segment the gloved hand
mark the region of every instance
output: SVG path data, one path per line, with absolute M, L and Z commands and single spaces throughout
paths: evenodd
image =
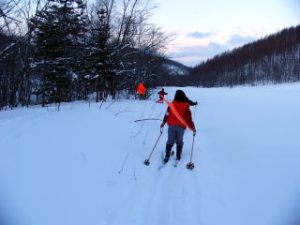
M 160 127 L 160 133 L 163 133 L 163 127 Z
M 160 133 L 163 133 L 163 128 L 165 124 L 166 123 L 162 123 L 160 126 Z

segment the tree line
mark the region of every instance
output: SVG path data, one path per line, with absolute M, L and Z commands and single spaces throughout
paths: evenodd
M 247 84 L 256 85 L 258 84 L 273 83 L 292 82 L 300 80 L 300 24 L 299 26 L 284 29 L 284 30 L 243 46 L 216 56 L 194 67 L 190 75 L 180 79 L 185 84 L 209 87 L 220 86 L 230 86 Z
M 0 0 L 0 109 L 21 105 L 26 106 L 33 104 L 40 104 L 44 106 L 50 103 L 57 103 L 58 107 L 63 102 L 78 100 L 89 100 L 93 98 L 97 101 L 103 100 L 110 96 L 115 99 L 121 92 L 134 93 L 136 84 L 141 81 L 151 88 L 156 85 L 161 75 L 158 68 L 162 65 L 164 58 L 163 54 L 168 37 L 159 27 L 150 23 L 149 19 L 154 8 L 150 0 L 98 0 L 89 4 L 84 0 Z

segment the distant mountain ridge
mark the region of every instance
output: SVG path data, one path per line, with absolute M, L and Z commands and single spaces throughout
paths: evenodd
M 184 75 L 188 75 L 192 70 L 192 68 L 184 65 L 176 61 L 169 59 L 165 59 L 163 64 L 162 66 L 165 71 L 168 75 L 180 75 L 180 76 Z
M 230 86 L 246 84 L 251 84 L 253 85 L 267 83 L 276 83 L 300 81 L 300 24 L 299 26 L 284 29 L 279 32 L 232 50 L 216 56 L 194 67 L 189 75 L 181 78 L 181 83 L 185 85 L 197 85 L 209 87 L 218 86 Z
M 182 64 L 178 62 L 165 57 L 164 57 L 161 62 L 159 69 L 159 74 L 160 74 L 157 85 L 162 86 L 181 86 L 181 80 L 183 79 L 191 73 L 192 69 L 192 68 Z

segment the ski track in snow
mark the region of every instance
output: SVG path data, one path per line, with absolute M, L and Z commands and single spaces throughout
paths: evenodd
M 142 171 L 138 178 L 137 184 L 133 186 L 117 208 L 111 212 L 105 224 L 112 224 L 117 225 L 130 218 L 129 223 L 134 225 L 143 224 L 184 224 L 188 216 L 191 219 L 198 215 L 197 211 L 199 202 L 199 198 L 193 194 L 201 191 L 192 185 L 190 186 L 192 178 L 190 176 L 191 171 L 185 171 L 185 161 L 187 161 L 187 157 L 183 158 L 181 162 L 176 169 L 173 167 L 174 161 L 172 160 L 160 170 L 156 170 L 161 165 L 160 152 L 164 150 L 164 146 L 166 141 L 165 136 L 160 142 L 159 148 L 154 154 L 149 167 L 139 166 L 139 170 Z M 143 110 L 141 117 L 150 118 L 155 114 L 163 115 L 166 109 L 166 106 L 154 103 L 151 107 L 151 113 L 145 117 Z M 138 133 L 140 134 L 142 131 L 146 122 L 143 122 Z M 193 224 L 199 224 L 199 220 L 195 218 Z M 145 132 L 145 139 L 147 139 L 148 129 Z M 151 143 L 149 150 L 150 151 L 153 143 Z M 183 156 L 188 156 L 185 152 Z M 158 108 L 160 112 L 156 112 Z M 147 144 L 144 140 L 143 144 Z
M 34 110 L 30 116 L 29 114 L 25 112 L 21 114 L 18 114 L 13 111 L 5 111 L 0 119 L 1 128 L 2 127 L 3 127 L 5 132 L 1 132 L 0 135 L 1 135 L 0 144 L 4 144 L 15 139 L 17 139 L 21 137 L 21 135 L 33 126 L 37 125 L 39 122 L 45 118 L 45 113 L 43 111 L 39 110 Z M 13 125 L 15 124 L 20 124 L 17 128 Z M 15 113 L 15 116 L 9 116 L 10 113 L 14 115 Z M 17 112 L 20 109 L 16 109 Z M 15 129 L 11 129 L 12 126 Z M 7 117 L 9 118 L 4 118 Z
M 108 220 L 107 224 L 119 224 L 131 217 L 129 224 L 173 224 L 175 225 L 184 224 L 187 219 L 193 224 L 199 224 L 200 218 L 197 218 L 199 214 L 198 212 L 200 200 L 200 191 L 199 186 L 194 181 L 195 177 L 193 176 L 191 171 L 187 171 L 182 163 L 176 168 L 173 167 L 173 160 L 170 160 L 170 162 L 157 172 L 157 164 L 153 165 L 150 164 L 150 167 L 141 167 L 142 173 L 139 177 L 139 181 L 130 191 Z M 151 173 L 151 177 L 145 175 Z M 195 193 L 199 193 L 196 197 Z

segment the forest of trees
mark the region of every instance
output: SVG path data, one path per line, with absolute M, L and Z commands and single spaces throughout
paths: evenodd
M 56 103 L 59 110 L 60 103 L 78 100 L 95 101 L 101 101 L 110 96 L 115 99 L 121 94 L 134 94 L 137 83 L 142 82 L 149 88 L 159 85 L 174 85 L 178 86 L 189 85 L 210 87 L 248 84 L 252 85 L 270 83 L 291 82 L 300 80 L 300 26 L 285 29 L 280 32 L 219 55 L 200 64 L 191 70 L 186 67 L 164 57 L 164 53 L 169 37 L 157 26 L 148 22 L 154 8 L 151 0 L 96 0 L 89 3 L 85 0 L 0 0 L 0 110 L 20 106 L 28 106 L 34 104 L 46 105 Z M 186 71 L 189 75 L 175 76 L 168 70 L 168 64 Z
M 120 92 L 134 93 L 137 83 L 141 81 L 148 87 L 155 86 L 160 75 L 157 69 L 163 62 L 163 55 L 168 37 L 159 27 L 150 23 L 149 19 L 154 8 L 150 0 L 98 0 L 89 4 L 84 0 L 0 0 L 0 110 L 8 107 L 12 108 L 20 105 L 27 106 L 33 104 L 40 104 L 44 106 L 50 103 L 57 103 L 58 107 L 63 102 L 78 100 L 89 100 L 92 96 L 97 102 L 110 96 L 115 99 Z
M 285 29 L 275 34 L 270 35 L 266 37 L 233 50 L 216 56 L 202 63 L 194 68 L 189 76 L 181 78 L 181 82 L 186 85 L 193 85 L 209 87 L 222 86 L 230 86 L 248 84 L 255 85 L 259 84 L 276 83 L 300 81 L 300 24 L 298 26 Z

